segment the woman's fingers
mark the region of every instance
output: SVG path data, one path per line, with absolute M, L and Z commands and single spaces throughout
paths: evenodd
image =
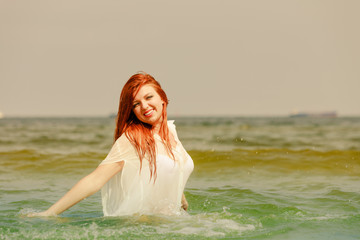
M 42 211 L 44 212 L 33 212 L 25 214 L 26 217 L 40 217 L 55 216 L 50 214 L 46 211 Z

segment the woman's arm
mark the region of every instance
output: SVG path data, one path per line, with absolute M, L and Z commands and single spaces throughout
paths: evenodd
M 184 194 L 183 192 L 182 197 L 181 201 L 182 205 L 181 207 L 186 211 L 187 211 L 188 207 L 189 206 Z
M 35 216 L 55 216 L 63 212 L 69 208 L 76 204 L 85 198 L 95 193 L 102 188 L 102 186 L 114 176 L 114 175 L 122 170 L 124 163 L 123 161 L 114 163 L 101 165 L 97 167 L 94 171 L 82 179 L 75 185 L 59 200 L 54 204 L 47 210 L 43 212 L 29 214 L 30 217 Z

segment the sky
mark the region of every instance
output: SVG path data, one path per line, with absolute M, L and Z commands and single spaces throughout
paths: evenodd
M 145 71 L 159 81 L 169 98 L 168 114 L 174 116 L 286 116 L 294 111 L 337 111 L 340 116 L 360 116 L 360 0 L 184 0 L 180 1 L 162 0 L 149 1 L 91 0 L 0 0 L 0 112 L 7 116 L 104 116 L 117 112 L 121 89 L 130 76 L 139 71 Z

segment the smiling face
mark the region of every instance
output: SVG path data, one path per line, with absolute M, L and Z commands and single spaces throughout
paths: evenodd
M 136 95 L 135 95 L 133 103 L 133 111 L 136 117 L 141 121 L 148 124 L 152 125 L 155 130 L 158 130 L 160 126 L 162 121 L 162 117 L 164 102 L 154 88 L 154 87 L 149 84 L 146 84 L 141 87 Z

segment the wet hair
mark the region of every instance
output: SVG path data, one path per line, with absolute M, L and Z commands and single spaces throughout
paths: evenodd
M 169 101 L 166 94 L 159 83 L 149 74 L 144 72 L 140 72 L 130 77 L 124 86 L 120 95 L 119 106 L 116 122 L 116 127 L 114 135 L 114 142 L 121 136 L 125 134 L 136 150 L 140 160 L 140 170 L 141 172 L 142 162 L 145 156 L 149 162 L 150 174 L 150 181 L 153 176 L 155 182 L 156 176 L 156 148 L 153 130 L 153 126 L 139 120 L 133 112 L 133 102 L 136 95 L 142 86 L 147 85 L 151 85 L 158 94 L 164 103 L 162 114 L 162 122 L 160 127 L 159 134 L 165 146 L 166 152 L 175 160 L 172 150 L 167 123 L 167 111 L 166 109 Z

